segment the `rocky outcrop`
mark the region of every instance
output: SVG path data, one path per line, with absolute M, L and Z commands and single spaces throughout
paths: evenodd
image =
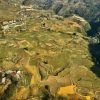
M 58 14 L 66 17 L 72 15 L 72 14 L 76 14 L 82 17 L 83 17 L 89 21 L 93 21 L 98 20 L 98 18 L 100 15 L 99 11 L 98 13 L 100 2 L 99 0 L 93 1 L 95 0 L 87 0 L 89 1 L 83 0 L 68 0 L 67 2 L 63 4 L 62 8 L 59 10 Z M 59 8 L 59 5 L 58 6 Z M 56 8 L 57 10 L 57 7 Z

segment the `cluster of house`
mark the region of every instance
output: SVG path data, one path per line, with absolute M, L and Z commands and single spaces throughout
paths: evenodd
M 21 77 L 21 71 L 19 70 L 10 70 L 6 71 L 0 70 L 0 84 L 6 84 L 7 80 L 11 80 L 11 82 L 15 80 L 18 81 Z
M 6 21 L 2 22 L 2 28 L 3 32 L 7 31 L 11 28 L 15 26 L 16 26 L 16 20 L 9 20 L 11 21 Z
M 12 23 L 16 23 L 16 20 L 9 20 L 11 21 L 6 21 L 2 22 L 3 25 L 12 24 Z
M 25 23 L 21 21 L 24 21 L 21 19 L 19 20 L 18 21 L 16 20 L 6 21 L 2 22 L 1 26 L 2 25 L 1 27 L 4 34 L 5 33 L 8 31 L 10 30 L 8 29 L 19 27 L 23 26 Z

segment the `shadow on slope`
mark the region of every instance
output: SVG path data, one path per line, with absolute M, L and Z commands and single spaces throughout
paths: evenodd
M 89 46 L 89 51 L 92 57 L 94 63 L 95 63 L 93 67 L 91 69 L 99 78 L 100 76 L 100 42 L 98 43 L 90 43 Z M 88 33 L 88 36 L 92 37 L 96 37 L 99 41 L 100 40 L 98 36 L 99 35 L 98 32 L 99 34 L 100 22 L 95 22 L 97 23 L 91 22 L 90 24 L 92 28 L 91 29 Z M 93 41 L 93 40 L 92 39 L 92 41 Z
M 100 43 L 96 44 L 89 44 L 89 50 L 92 56 L 93 61 L 95 64 L 91 69 L 99 78 L 100 76 Z
M 99 30 L 100 32 L 99 28 L 100 30 L 100 21 L 98 22 L 90 22 L 91 28 L 92 29 L 88 31 L 87 34 L 89 36 L 95 37 L 98 33 Z

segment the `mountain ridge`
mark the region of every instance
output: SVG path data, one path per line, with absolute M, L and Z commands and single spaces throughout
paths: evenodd
M 85 18 L 86 20 L 91 21 L 98 21 L 98 16 L 100 16 L 100 11 L 99 13 L 100 5 L 100 1 L 98 0 L 87 0 L 89 1 L 85 0 L 53 0 L 55 1 L 51 0 L 25 0 L 21 3 L 24 5 L 33 5 L 33 7 L 35 3 L 38 7 L 39 7 L 43 9 L 52 9 L 56 14 L 61 15 L 65 17 L 69 16 L 73 14 L 76 14 L 80 16 Z

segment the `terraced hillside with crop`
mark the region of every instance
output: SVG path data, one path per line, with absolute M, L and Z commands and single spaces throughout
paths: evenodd
M 94 38 L 87 36 L 87 32 L 92 29 L 90 25 L 84 18 L 75 15 L 65 18 L 61 16 L 56 15 L 50 10 L 44 10 L 34 9 L 30 6 L 23 6 L 19 7 L 19 5 L 14 5 L 10 6 L 3 1 L 0 11 L 0 25 L 0 100 L 100 100 L 100 78 L 99 57 L 95 57 L 94 55 L 100 55 L 99 49 L 97 49 L 98 53 L 92 51 L 96 49 L 93 45 L 95 41 L 100 41 L 96 37 L 96 40 Z M 4 5 L 9 6 L 9 9 L 5 8 L 4 9 Z M 14 7 L 14 9 L 11 8 Z

